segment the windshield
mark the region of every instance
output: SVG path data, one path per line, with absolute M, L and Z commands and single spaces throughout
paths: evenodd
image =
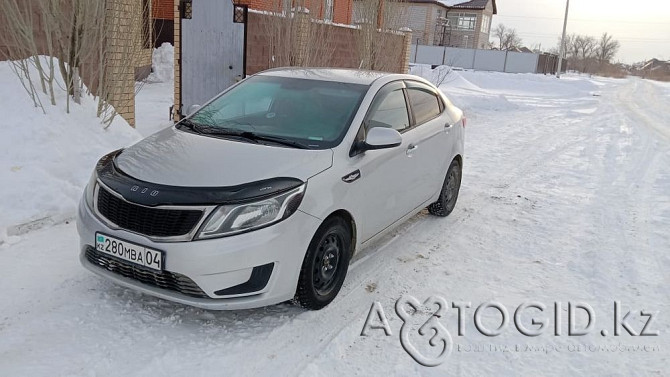
M 223 136 L 244 133 L 247 137 L 253 134 L 256 140 L 266 141 L 279 140 L 287 140 L 311 149 L 324 149 L 336 146 L 344 136 L 368 88 L 366 85 L 314 80 L 254 75 L 198 110 L 187 122 L 212 131 L 205 134 Z

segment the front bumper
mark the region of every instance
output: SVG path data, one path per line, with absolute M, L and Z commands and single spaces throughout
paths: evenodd
M 320 224 L 320 220 L 299 210 L 286 220 L 268 227 L 247 233 L 227 237 L 186 242 L 156 242 L 136 233 L 110 228 L 93 214 L 82 198 L 79 205 L 77 227 L 80 237 L 80 261 L 84 267 L 121 285 L 161 298 L 206 309 L 221 310 L 243 309 L 270 305 L 292 299 L 295 293 L 299 272 L 311 238 Z M 160 286 L 140 279 L 127 277 L 135 274 L 121 274 L 113 269 L 91 263 L 90 250 L 94 245 L 96 231 L 151 248 L 163 251 L 165 258 L 164 270 L 192 281 L 203 294 L 201 298 L 182 293 L 166 285 Z M 261 269 L 261 273 L 270 275 L 264 287 L 254 291 L 254 286 L 238 289 L 252 282 Z M 271 265 L 271 274 L 267 271 Z

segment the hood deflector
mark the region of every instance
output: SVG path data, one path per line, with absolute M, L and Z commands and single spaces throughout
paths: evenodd
M 114 162 L 115 157 L 122 153 L 122 150 L 117 150 L 101 158 L 96 166 L 97 177 L 103 184 L 130 202 L 148 206 L 173 205 L 215 205 L 230 204 L 253 201 L 276 195 L 302 185 L 304 182 L 296 178 L 281 177 L 252 182 L 234 186 L 222 187 L 197 187 L 171 186 L 147 182 L 136 179 L 126 174 L 117 167 Z

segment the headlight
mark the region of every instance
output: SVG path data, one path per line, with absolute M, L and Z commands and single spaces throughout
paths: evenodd
M 278 222 L 291 216 L 298 208 L 303 197 L 306 185 L 306 183 L 296 188 L 276 196 L 250 203 L 227 205 L 220 206 L 211 214 L 199 232 L 197 238 L 202 239 L 226 236 L 232 235 L 265 227 Z
M 95 187 L 97 183 L 97 174 L 95 168 L 85 189 L 85 200 L 89 208 L 89 209 L 93 210 L 94 206 L 94 197 Z

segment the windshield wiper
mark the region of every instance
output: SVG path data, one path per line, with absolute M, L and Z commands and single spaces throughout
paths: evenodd
M 229 129 L 208 125 L 202 124 L 194 122 L 189 119 L 185 119 L 179 123 L 199 134 L 204 134 L 217 135 L 230 136 L 241 137 L 240 132 L 234 131 Z
M 302 149 L 309 149 L 309 147 L 303 144 L 283 137 L 257 134 L 249 131 L 239 133 L 239 136 L 252 140 L 259 141 L 265 141 L 292 147 Z
M 193 131 L 199 134 L 203 134 L 204 133 L 202 129 L 203 125 L 196 123 L 189 119 L 184 119 L 177 124 L 183 126 L 188 129 Z
M 255 143 L 262 141 L 274 143 L 301 149 L 309 149 L 309 147 L 303 144 L 283 137 L 257 134 L 249 131 L 237 131 L 226 128 L 199 124 L 185 118 L 180 124 L 200 134 L 206 134 L 222 136 L 235 137 L 245 139 Z

